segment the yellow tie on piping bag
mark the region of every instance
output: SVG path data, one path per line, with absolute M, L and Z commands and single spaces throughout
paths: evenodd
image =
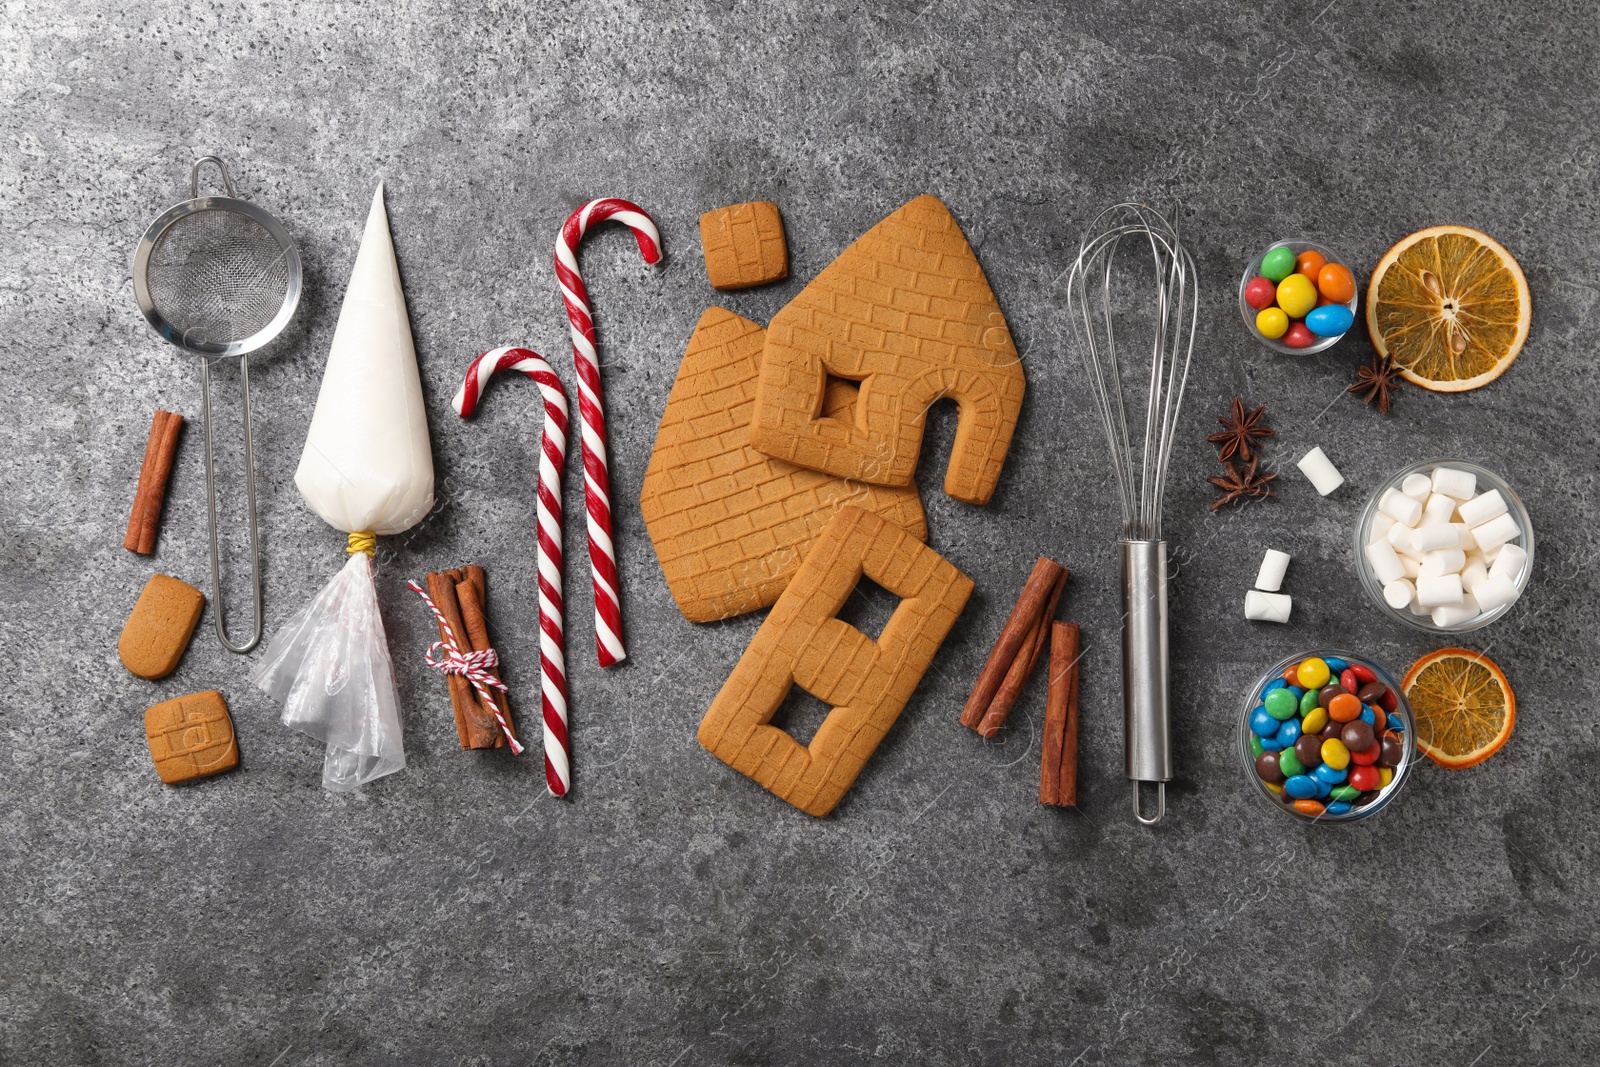
M 311 602 L 273 636 L 254 683 L 283 703 L 283 723 L 326 743 L 323 786 L 345 792 L 405 767 L 396 685 L 371 573 L 377 537 L 403 532 L 427 515 L 433 504 L 433 465 L 415 351 L 380 184 L 372 205 L 341 310 L 295 483 L 307 505 L 328 523 L 347 534 L 348 562 Z

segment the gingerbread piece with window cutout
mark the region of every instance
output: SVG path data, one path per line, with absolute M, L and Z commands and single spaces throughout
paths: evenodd
M 887 520 L 852 505 L 835 514 L 757 633 L 703 718 L 697 738 L 713 755 L 802 811 L 818 817 L 828 814 L 843 797 L 900 714 L 967 601 L 974 584 L 942 556 Z M 864 575 L 901 600 L 876 640 L 836 617 Z M 832 707 L 807 746 L 770 722 L 795 684 Z

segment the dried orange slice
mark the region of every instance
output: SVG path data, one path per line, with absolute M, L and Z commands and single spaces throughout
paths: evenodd
M 1458 226 L 1438 226 L 1412 233 L 1388 251 L 1374 270 L 1368 289 L 1366 312 L 1369 334 L 1380 355 L 1391 356 L 1407 380 L 1433 391 L 1454 392 L 1476 389 L 1499 377 L 1519 353 L 1527 337 L 1531 319 L 1531 301 L 1526 279 L 1516 260 L 1498 242 L 1475 230 Z
M 1456 769 L 1474 766 L 1499 750 L 1507 741 L 1515 724 L 1515 697 L 1504 674 L 1495 663 L 1482 654 L 1458 648 L 1445 648 L 1420 658 L 1407 673 L 1401 685 L 1414 714 L 1417 746 L 1440 766 Z

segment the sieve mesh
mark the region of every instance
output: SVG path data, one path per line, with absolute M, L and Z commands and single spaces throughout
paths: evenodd
M 228 344 L 248 338 L 264 329 L 281 311 L 292 287 L 287 250 L 267 228 L 243 213 L 225 208 L 210 208 L 181 216 L 159 234 L 153 244 L 146 273 L 150 302 L 183 341 L 193 344 Z

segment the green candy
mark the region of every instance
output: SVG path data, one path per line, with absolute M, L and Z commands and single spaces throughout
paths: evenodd
M 1261 268 L 1261 273 L 1274 283 L 1280 282 L 1295 270 L 1295 255 L 1288 247 L 1278 247 L 1266 254 L 1262 261 Z
M 1311 711 L 1320 706 L 1319 701 L 1320 689 L 1308 689 L 1299 701 L 1298 712 L 1301 717 L 1308 715 Z
M 1360 790 L 1348 784 L 1342 784 L 1332 789 L 1330 795 L 1335 800 L 1348 802 L 1357 799 L 1361 794 Z
M 1260 738 L 1252 732 L 1250 738 L 1251 753 L 1253 757 L 1259 758 L 1265 750 Z
M 1295 715 L 1298 709 L 1299 703 L 1295 694 L 1286 688 L 1280 688 L 1268 693 L 1263 701 L 1266 711 L 1274 718 L 1281 721 L 1286 720 Z
M 1292 748 L 1285 748 L 1279 755 L 1279 765 L 1282 772 L 1286 777 L 1291 777 L 1305 773 L 1306 769 L 1296 755 Z

